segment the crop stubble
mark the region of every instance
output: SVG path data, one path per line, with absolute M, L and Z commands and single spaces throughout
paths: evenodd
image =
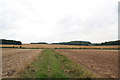
M 105 48 L 110 48 L 108 49 L 113 48 L 111 49 L 115 48 L 118 48 L 118 45 L 113 45 L 115 46 L 111 45 L 113 46 L 87 46 L 73 45 L 60 45 L 46 44 L 24 44 L 22 45 L 0 45 L 0 47 L 14 47 L 12 46 L 16 47 L 20 47 L 21 46 L 27 48 L 102 48 L 100 49 Z

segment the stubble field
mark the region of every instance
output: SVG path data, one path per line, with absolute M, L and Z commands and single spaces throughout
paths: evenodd
M 118 45 L 112 46 L 86 46 L 72 45 L 60 45 L 46 44 L 22 44 L 24 45 L 0 45 L 0 47 L 14 47 L 12 46 L 16 47 L 20 47 L 21 46 L 21 47 L 30 48 L 102 48 L 100 49 L 104 48 L 115 49 L 119 47 Z

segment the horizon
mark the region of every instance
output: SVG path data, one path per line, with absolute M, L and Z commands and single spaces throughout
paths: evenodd
M 97 42 L 90 42 L 93 43 L 99 43 L 112 41 L 118 41 L 116 40 L 111 40 L 107 41 Z M 41 44 L 40 40 L 39 42 L 35 42 L 25 43 L 22 44 L 28 44 L 35 43 L 39 43 L 40 42 Z M 61 42 L 53 42 L 53 43 L 57 43 L 68 42 L 72 42 L 70 41 L 63 41 Z M 75 41 L 84 41 L 89 42 L 91 41 L 81 40 L 72 40 Z M 46 42 L 44 43 L 52 44 L 52 43 Z
M 76 41 L 89 41 L 92 43 L 99 43 L 109 41 L 113 41 L 118 40 L 118 4 L 119 0 L 62 0 L 58 1 L 54 0 L 16 0 L 1 0 L 0 3 L 0 33 L 0 39 L 16 40 L 20 41 L 19 40 L 23 43 L 39 42 L 56 43 L 61 42 Z
M 21 44 L 25 44 L 38 43 L 45 43 L 49 44 L 56 43 L 68 42 L 72 42 L 70 41 L 65 41 L 59 42 L 61 41 L 57 42 L 53 42 L 51 43 L 43 41 L 44 42 L 37 41 L 39 42 L 33 42 L 25 43 L 21 41 L 23 43 Z M 106 41 L 98 42 L 98 44 L 104 42 L 102 43 L 106 42 L 113 41 L 118 41 L 120 39 L 116 40 L 112 40 Z M 84 41 L 89 42 L 91 41 L 81 40 L 72 40 L 75 41 Z M 17 40 L 13 39 L 12 40 L 16 41 L 20 41 L 21 40 Z M 95 44 L 97 42 L 92 42 L 90 43 Z M 9 39 L 5 39 L 6 40 L 11 40 Z M 3 39 L 1 39 L 0 40 L 5 40 Z

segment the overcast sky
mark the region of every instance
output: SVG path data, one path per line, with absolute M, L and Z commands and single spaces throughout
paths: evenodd
M 59 42 L 68 41 L 79 40 L 95 42 L 102 42 L 106 41 L 117 40 L 118 38 L 118 1 L 120 0 L 0 0 L 0 38 L 5 39 L 19 40 L 23 42 L 23 43 L 38 42 L 50 42 L 48 43 L 55 42 Z

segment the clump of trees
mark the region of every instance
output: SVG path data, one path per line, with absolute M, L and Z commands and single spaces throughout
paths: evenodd
M 52 44 L 56 44 L 65 45 L 86 45 L 87 46 L 91 44 L 91 42 L 85 41 L 71 41 L 69 42 L 56 43 L 52 43 Z
M 33 44 L 49 44 L 45 42 L 39 42 L 37 43 L 30 43 Z
M 22 42 L 21 41 L 9 40 L 4 39 L 0 39 L 0 44 L 4 44 L 13 45 L 22 45 Z

